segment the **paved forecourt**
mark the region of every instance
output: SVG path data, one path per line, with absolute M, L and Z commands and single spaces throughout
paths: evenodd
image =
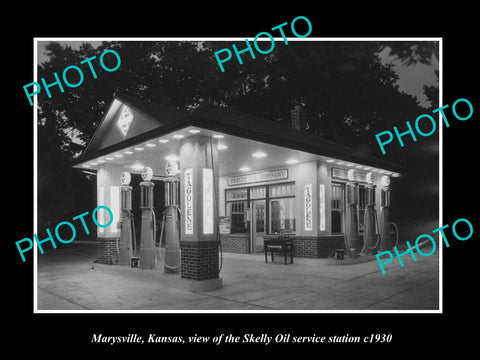
M 439 258 L 437 253 L 429 257 L 420 257 L 415 263 L 411 258 L 405 259 L 403 268 L 395 264 L 386 264 L 386 275 L 382 274 L 373 256 L 373 261 L 341 266 L 331 265 L 332 259 L 294 259 L 294 264 L 285 265 L 280 257 L 275 263 L 265 263 L 263 255 L 224 254 L 221 275 L 224 285 L 222 289 L 205 292 L 196 292 L 177 285 L 182 282 L 178 275 L 163 275 L 161 270 L 155 274 L 150 271 L 95 264 L 95 244 L 81 244 L 77 242 L 38 257 L 38 310 L 45 310 L 437 310 L 439 305 Z

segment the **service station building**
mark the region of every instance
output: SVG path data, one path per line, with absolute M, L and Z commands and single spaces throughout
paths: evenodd
M 119 227 L 117 223 L 121 217 L 121 177 L 124 172 L 132 173 L 132 210 L 137 222 L 140 217 L 136 212 L 140 195 L 137 185 L 141 174 L 147 166 L 153 170 L 154 200 L 158 228 L 160 228 L 165 199 L 163 180 L 174 175 L 179 181 L 179 223 L 181 263 L 180 272 L 182 279 L 206 280 L 219 278 L 219 252 L 255 253 L 264 251 L 264 240 L 287 236 L 293 243 L 293 257 L 319 258 L 328 257 L 337 249 L 367 250 L 371 254 L 381 250 L 382 244 L 378 240 L 372 247 L 363 240 L 365 227 L 375 226 L 377 233 L 381 208 L 390 206 L 390 179 L 398 177 L 403 169 L 382 159 L 374 158 L 319 136 L 301 130 L 303 119 L 302 108 L 292 109 L 292 126 L 277 123 L 209 103 L 188 112 L 118 94 L 117 93 L 83 154 L 74 162 L 74 166 L 88 172 L 96 172 L 97 186 L 97 206 L 107 205 L 115 217 L 110 227 L 98 228 L 97 262 L 113 265 L 117 263 Z M 365 209 L 369 206 L 380 214 L 372 219 Z M 133 230 L 140 237 L 140 225 Z M 387 243 L 382 248 L 392 247 Z

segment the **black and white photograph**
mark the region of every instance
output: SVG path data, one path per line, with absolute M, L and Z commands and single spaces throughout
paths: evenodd
M 37 250 L 37 310 L 180 311 L 184 310 L 239 311 L 437 311 L 441 309 L 439 259 L 435 242 L 414 239 L 439 227 L 439 136 L 428 120 L 416 123 L 410 134 L 405 120 L 439 108 L 440 39 L 339 39 L 291 38 L 272 41 L 265 35 L 263 40 L 152 40 L 66 41 L 38 39 L 37 58 L 44 91 L 38 94 L 38 239 L 43 239 L 46 227 L 56 236 L 57 248 L 42 242 L 43 255 Z M 62 73 L 59 83 L 46 85 L 54 72 Z M 394 125 L 402 134 L 394 138 Z M 412 147 L 416 140 L 423 146 Z
M 404 3 L 332 4 L 278 4 L 262 13 L 260 4 L 171 4 L 165 3 L 111 3 L 105 11 L 99 4 L 35 4 L 14 13 L 14 26 L 4 21 L 4 108 L 10 110 L 4 122 L 3 204 L 5 239 L 4 309 L 8 312 L 6 351 L 32 348 L 36 356 L 153 356 L 218 356 L 246 353 L 250 356 L 305 354 L 316 357 L 383 356 L 397 353 L 420 357 L 474 349 L 478 239 L 476 173 L 478 98 L 476 91 L 475 8 L 461 3 L 448 6 Z

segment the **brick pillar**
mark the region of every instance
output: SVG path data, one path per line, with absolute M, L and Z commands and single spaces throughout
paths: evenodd
M 114 218 L 110 226 L 105 228 L 97 227 L 97 262 L 110 265 L 118 263 L 117 238 L 120 235 L 116 224 L 121 221 L 120 198 L 120 190 L 121 184 L 120 179 L 123 169 L 123 165 L 104 164 L 97 170 L 97 206 L 104 205 L 108 206 L 111 210 Z M 102 209 L 96 213 L 100 223 L 104 224 L 108 222 L 109 215 Z
M 112 265 L 118 263 L 117 242 L 117 238 L 115 237 L 107 238 L 109 237 L 102 237 L 97 239 L 97 262 L 101 264 Z
M 199 135 L 195 135 L 182 140 L 180 146 L 180 167 L 181 177 L 180 181 L 181 217 L 181 277 L 185 279 L 204 281 L 209 280 L 220 280 L 218 271 L 219 259 L 219 252 L 217 235 L 218 227 L 217 222 L 218 174 L 218 156 L 215 139 Z M 215 167 L 212 172 L 212 163 Z M 218 287 L 222 287 L 220 281 Z
M 218 257 L 218 241 L 182 241 L 181 246 L 182 270 L 181 274 L 182 278 L 197 280 L 218 279 L 218 268 L 219 264 Z

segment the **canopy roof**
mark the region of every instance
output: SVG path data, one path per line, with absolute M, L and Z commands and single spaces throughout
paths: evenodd
M 194 135 L 200 131 L 202 135 L 220 138 L 219 142 L 228 148 L 220 153 L 220 175 L 237 173 L 240 166 L 249 166 L 252 171 L 281 166 L 285 166 L 285 161 L 293 159 L 300 162 L 316 160 L 335 162 L 348 166 L 367 169 L 371 168 L 398 176 L 405 169 L 396 164 L 360 152 L 320 136 L 303 131 L 298 131 L 287 125 L 271 121 L 227 108 L 207 103 L 189 112 L 179 110 L 156 103 L 143 101 L 124 94 L 116 94 L 83 154 L 73 161 L 72 166 L 94 168 L 104 162 L 116 163 L 131 167 L 134 162 L 146 162 L 145 166 L 152 166 L 148 163 L 178 152 L 180 138 Z M 250 155 L 257 150 L 268 154 L 268 163 L 263 163 L 257 159 L 253 160 Z

